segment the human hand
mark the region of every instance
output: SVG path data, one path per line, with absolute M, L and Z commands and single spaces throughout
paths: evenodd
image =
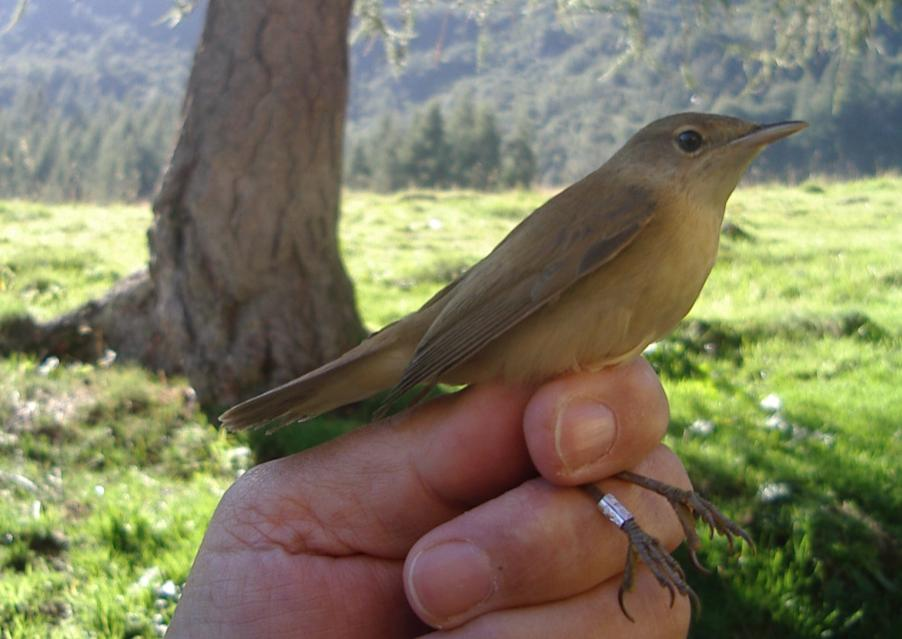
M 690 483 L 677 457 L 659 443 L 668 423 L 667 400 L 651 367 L 643 359 L 603 372 L 570 375 L 536 389 L 484 385 L 442 398 L 310 450 L 252 468 L 227 491 L 211 521 L 169 630 L 169 637 L 374 637 L 583 637 L 683 637 L 687 632 L 691 609 L 683 596 L 669 609 L 669 595 L 641 565 L 635 589 L 625 599 L 635 624 L 626 619 L 616 603 L 628 546 L 624 534 L 603 517 L 577 485 L 598 480 L 602 489 L 616 494 L 648 532 L 672 550 L 683 538 L 679 524 L 667 501 L 653 493 L 608 477 L 626 468 L 687 489 Z

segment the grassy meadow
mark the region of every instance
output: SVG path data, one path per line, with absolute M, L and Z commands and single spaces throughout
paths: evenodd
M 812 181 L 798 187 L 746 186 L 732 197 L 727 215 L 735 230 L 724 237 L 719 262 L 699 302 L 677 333 L 647 354 L 660 373 L 672 404 L 672 425 L 666 442 L 680 454 L 700 490 L 751 531 L 758 551 L 728 558 L 722 539 L 705 543 L 702 560 L 723 567 L 710 576 L 689 573 L 704 605 L 691 633 L 695 637 L 892 637 L 902 602 L 902 195 L 902 178 L 889 176 L 853 182 Z M 0 359 L 0 637 L 154 637 L 164 632 L 208 520 L 222 492 L 255 459 L 306 444 L 353 425 L 354 419 L 325 417 L 309 426 L 283 430 L 265 443 L 217 432 L 184 380 L 164 378 L 125 364 L 41 362 L 28 355 L 10 354 Z M 411 310 L 490 248 L 548 193 L 409 192 L 390 195 L 346 193 L 341 239 L 362 315 L 373 329 Z M 0 200 L 0 319 L 27 312 L 46 320 L 102 293 L 118 278 L 142 266 L 147 256 L 145 232 L 151 216 L 146 206 L 53 205 Z

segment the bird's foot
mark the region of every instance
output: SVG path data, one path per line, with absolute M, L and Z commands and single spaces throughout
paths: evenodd
M 626 608 L 624 600 L 625 594 L 634 588 L 637 565 L 637 560 L 641 560 L 649 569 L 661 586 L 670 592 L 670 607 L 674 605 L 676 593 L 690 598 L 694 608 L 700 610 L 700 602 L 696 594 L 686 581 L 685 574 L 681 566 L 660 544 L 656 539 L 642 530 L 629 511 L 611 494 L 602 494 L 598 500 L 598 506 L 609 520 L 619 527 L 626 535 L 629 543 L 623 579 L 618 591 L 618 601 L 623 614 L 631 621 L 635 621 Z M 599 497 L 599 491 L 593 487 L 588 491 L 595 497 Z
M 634 519 L 630 519 L 621 528 L 629 540 L 626 565 L 622 582 L 618 590 L 618 602 L 623 613 L 630 621 L 635 621 L 626 608 L 623 596 L 634 588 L 636 569 L 636 560 L 640 559 L 650 570 L 660 585 L 668 590 L 670 595 L 670 606 L 673 607 L 676 593 L 689 597 L 695 610 L 700 610 L 700 602 L 696 594 L 686 581 L 684 571 L 677 561 L 663 548 L 657 540 L 641 529 Z
M 715 506 L 692 490 L 684 490 L 632 472 L 626 471 L 617 474 L 616 478 L 632 483 L 661 495 L 669 501 L 677 516 L 685 535 L 688 551 L 693 565 L 704 573 L 710 572 L 698 561 L 697 552 L 701 544 L 695 525 L 698 520 L 708 525 L 711 539 L 716 532 L 727 537 L 731 553 L 735 548 L 734 539 L 738 537 L 746 541 L 753 550 L 754 544 L 750 537 L 741 527 L 718 511 Z

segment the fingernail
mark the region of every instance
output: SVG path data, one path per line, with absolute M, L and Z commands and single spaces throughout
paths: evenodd
M 414 602 L 426 615 L 435 620 L 443 620 L 461 615 L 490 597 L 497 590 L 490 559 L 484 551 L 467 541 L 453 541 L 439 544 L 423 551 L 414 558 L 408 574 L 408 590 Z
M 558 455 L 567 471 L 574 471 L 604 457 L 610 450 L 614 442 L 616 433 L 616 421 L 613 412 L 605 405 L 586 398 L 577 398 L 565 404 L 559 409 L 555 429 L 555 442 Z

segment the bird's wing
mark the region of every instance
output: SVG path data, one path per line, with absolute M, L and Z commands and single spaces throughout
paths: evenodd
M 441 375 L 475 354 L 487 344 L 553 300 L 580 279 L 612 259 L 631 242 L 652 218 L 656 202 L 651 190 L 638 187 L 620 189 L 614 194 L 599 193 L 591 175 L 549 201 L 524 220 L 485 258 L 468 271 L 449 292 L 450 298 L 420 342 L 400 381 L 385 399 L 382 408 L 387 408 L 415 385 L 425 382 L 434 384 Z

